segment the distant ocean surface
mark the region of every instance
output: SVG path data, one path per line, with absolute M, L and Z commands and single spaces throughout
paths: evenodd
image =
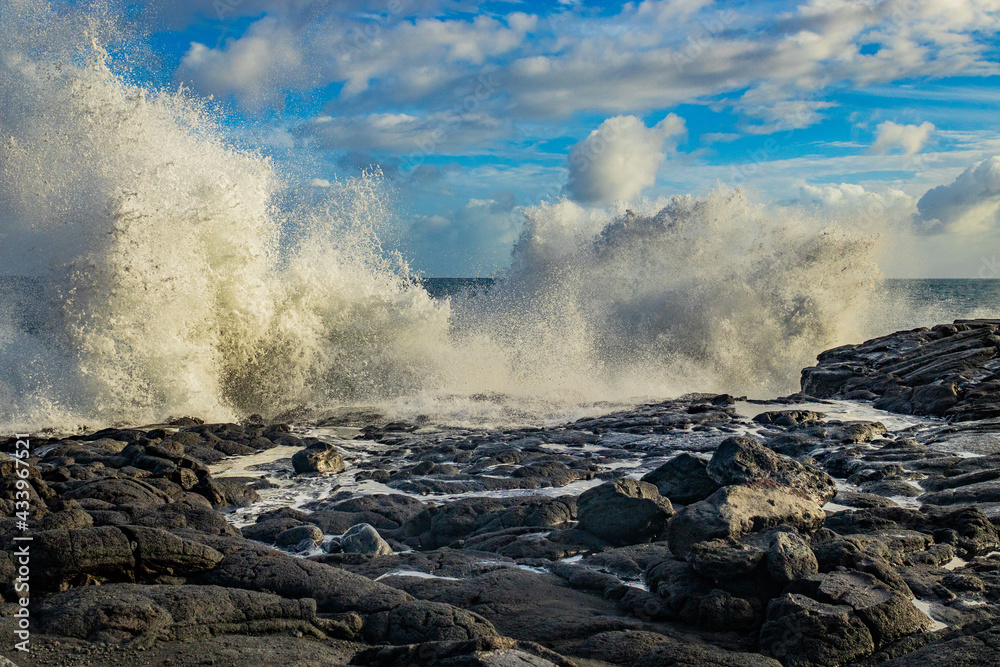
M 913 311 L 926 311 L 930 306 L 935 312 L 950 313 L 952 319 L 970 316 L 978 311 L 996 309 L 996 316 L 1000 318 L 1000 279 L 885 279 L 881 285 L 881 291 L 886 295 L 895 298 L 912 307 Z M 0 304 L 5 305 L 9 311 L 3 314 L 9 321 L 12 317 L 20 326 L 30 325 L 34 302 L 42 297 L 41 281 L 32 278 L 0 276 Z M 494 278 L 486 277 L 419 278 L 420 284 L 432 298 L 441 299 L 463 295 L 474 297 L 488 292 L 495 282 Z
M 971 312 L 983 309 L 995 309 L 1000 318 L 1000 279 L 886 279 L 881 283 L 884 293 L 898 298 L 918 309 L 935 306 L 955 313 L 954 317 L 960 318 Z M 466 294 L 472 296 L 488 292 L 495 280 L 489 277 L 435 277 L 418 279 L 421 285 L 432 298 L 439 299 Z M 20 307 L 4 314 L 6 318 L 15 317 L 21 321 L 33 300 L 41 297 L 41 284 L 37 279 L 20 277 L 0 276 L 0 304 L 18 303 Z
M 1000 318 L 1000 279 L 887 279 L 882 282 L 881 288 L 885 295 L 901 300 L 915 311 L 927 311 L 930 307 L 935 312 L 953 312 L 952 319 L 963 318 L 981 310 L 996 309 L 996 316 Z M 465 293 L 473 295 L 484 293 L 493 285 L 495 279 L 486 277 L 459 277 L 455 278 L 421 278 L 421 284 L 433 298 L 440 299 Z
M 886 293 L 893 295 L 912 305 L 916 311 L 929 306 L 936 306 L 945 311 L 954 312 L 957 319 L 980 310 L 995 310 L 995 317 L 1000 317 L 1000 279 L 889 279 L 884 282 L 883 288 Z

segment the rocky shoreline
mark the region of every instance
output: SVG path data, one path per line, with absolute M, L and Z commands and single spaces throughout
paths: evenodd
M 352 414 L 310 430 L 279 424 L 204 424 L 195 419 L 65 438 L 34 436 L 28 476 L 31 513 L 30 658 L 13 649 L 20 596 L 17 590 L 16 440 L 0 441 L 0 538 L 5 543 L 0 562 L 0 654 L 18 665 L 405 665 L 482 666 L 917 665 L 1000 664 L 1000 421 L 1000 321 L 960 321 L 826 351 L 802 376 L 802 393 L 760 406 L 728 396 L 695 395 L 551 428 L 480 431 L 386 422 L 376 415 Z

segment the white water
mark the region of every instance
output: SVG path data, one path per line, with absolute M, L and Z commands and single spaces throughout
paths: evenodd
M 532 209 L 509 269 L 486 298 L 438 303 L 412 282 L 405 262 L 381 250 L 378 233 L 393 215 L 377 174 L 341 184 L 328 201 L 284 211 L 275 203 L 285 184 L 268 158 L 232 147 L 209 111 L 182 92 L 146 90 L 125 82 L 100 39 L 122 39 L 99 14 L 56 16 L 41 0 L 0 0 L 0 273 L 39 276 L 44 294 L 33 307 L 31 332 L 6 317 L 0 325 L 0 421 L 4 430 L 156 421 L 185 413 L 222 421 L 253 413 L 304 419 L 340 405 L 372 405 L 401 417 L 425 414 L 447 423 L 521 423 L 579 417 L 636 401 L 697 390 L 761 396 L 795 391 L 799 372 L 822 349 L 864 337 L 870 327 L 870 295 L 877 280 L 874 236 L 803 214 L 778 214 L 725 187 L 706 196 L 635 205 L 638 213 L 589 211 L 564 201 Z

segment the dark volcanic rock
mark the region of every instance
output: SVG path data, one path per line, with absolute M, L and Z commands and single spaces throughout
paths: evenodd
M 348 530 L 339 540 L 339 546 L 346 553 L 367 554 L 377 556 L 392 555 L 393 551 L 391 547 L 370 524 L 359 524 Z
M 753 594 L 738 595 L 722 589 L 728 585 L 729 581 L 714 581 L 698 574 L 692 566 L 685 562 L 669 558 L 650 565 L 646 570 L 645 579 L 652 593 L 646 593 L 637 589 L 630 589 L 619 602 L 619 607 L 641 618 L 669 620 L 682 620 L 693 625 L 720 630 L 749 629 L 759 624 L 764 607 L 758 586 L 752 586 L 755 590 Z
M 403 592 L 340 569 L 260 547 L 266 550 L 240 549 L 230 554 L 214 569 L 203 576 L 204 583 L 242 589 L 273 593 L 290 598 L 314 598 L 321 611 L 334 613 L 353 611 L 364 614 L 387 610 L 412 599 Z
M 65 494 L 65 498 L 76 499 L 92 499 L 103 500 L 114 505 L 157 505 L 170 502 L 169 495 L 140 479 L 110 479 L 106 478 L 84 483 L 76 486 Z
M 398 532 L 401 538 L 408 544 L 426 549 L 442 547 L 468 537 L 521 526 L 547 528 L 565 526 L 575 518 L 577 510 L 575 499 L 571 497 L 553 498 L 542 496 L 499 498 L 467 498 L 439 506 L 426 508 L 405 522 Z
M 246 507 L 260 501 L 260 495 L 256 490 L 245 484 L 225 478 L 215 479 L 206 475 L 194 489 L 194 490 L 207 498 L 214 508 L 223 509 Z
M 222 554 L 211 548 L 176 536 L 162 529 L 142 526 L 104 526 L 70 530 L 62 529 L 43 532 L 35 536 L 32 564 L 37 567 L 40 589 L 58 590 L 68 584 L 81 579 L 97 583 L 108 581 L 130 581 L 162 575 L 179 576 L 194 574 L 213 568 L 222 560 Z
M 416 597 L 450 604 L 476 613 L 488 619 L 501 634 L 525 641 L 549 642 L 587 637 L 597 632 L 638 626 L 637 620 L 620 617 L 614 603 L 593 594 L 572 589 L 561 579 L 551 574 L 545 574 L 509 567 L 502 568 L 458 580 L 400 576 L 392 579 L 393 585 L 401 587 Z
M 826 514 L 812 497 L 791 488 L 766 480 L 760 480 L 744 485 L 724 487 L 705 500 L 685 507 L 669 522 L 667 536 L 671 551 L 679 557 L 687 557 L 693 545 L 699 542 L 718 538 L 735 540 L 750 533 L 783 525 L 807 533 L 815 531 L 823 524 Z
M 466 641 L 428 642 L 403 646 L 383 647 L 369 649 L 356 656 L 351 663 L 368 667 L 410 667 L 423 664 L 462 667 L 576 667 L 576 663 L 570 661 L 537 644 L 519 641 L 503 637 L 481 637 Z
M 703 500 L 720 488 L 720 484 L 708 476 L 707 469 L 707 462 L 703 460 L 686 453 L 682 453 L 642 477 L 641 481 L 655 485 L 662 496 L 669 499 L 673 503 L 684 505 Z
M 774 581 L 780 584 L 787 584 L 802 577 L 818 573 L 818 562 L 814 553 L 808 542 L 796 533 L 776 532 L 772 538 L 766 556 L 766 562 L 767 570 Z
M 669 500 L 660 496 L 656 487 L 649 483 L 625 479 L 600 485 L 583 493 L 577 501 L 579 527 L 611 544 L 618 546 L 647 542 L 659 535 L 674 512 Z
M 997 320 L 957 320 L 955 324 L 895 333 L 854 345 L 845 346 L 820 353 L 817 366 L 802 370 L 802 391 L 821 398 L 845 397 L 853 392 L 868 392 L 876 397 L 875 407 L 896 412 L 949 417 L 957 421 L 969 421 L 1000 416 L 1000 377 L 991 363 L 998 355 L 1000 324 Z
M 929 627 L 930 619 L 912 605 L 909 598 L 867 574 L 850 571 L 839 571 L 826 574 L 816 574 L 795 582 L 788 590 L 807 595 L 815 600 L 837 605 L 848 605 L 868 628 L 876 647 L 878 647 Z
M 853 612 L 849 606 L 825 604 L 801 595 L 789 594 L 771 601 L 768 607 L 766 620 L 761 629 L 759 643 L 761 653 L 775 657 L 788 667 L 837 666 L 868 655 L 874 651 L 874 642 L 868 628 Z
M 760 424 L 787 427 L 796 426 L 803 423 L 822 420 L 825 416 L 823 413 L 801 410 L 785 410 L 781 411 L 765 412 L 754 417 L 753 421 Z
M 290 529 L 303 525 L 302 521 L 294 518 L 286 517 L 278 517 L 264 520 L 243 528 L 242 533 L 244 537 L 261 542 L 271 544 L 276 542 L 278 535 Z
M 765 551 L 757 547 L 719 539 L 715 539 L 694 544 L 686 558 L 696 572 L 711 579 L 718 580 L 744 576 L 757 569 L 765 557 Z
M 497 633 L 492 624 L 477 614 L 445 604 L 424 600 L 413 600 L 401 604 L 389 610 L 375 613 L 368 618 L 364 626 L 365 639 L 373 643 L 408 644 L 432 641 L 460 641 L 483 637 L 495 637 Z
M 297 545 L 304 540 L 309 540 L 314 543 L 320 542 L 323 538 L 323 533 L 318 527 L 307 524 L 289 528 L 279 533 L 275 537 L 274 542 L 277 546 L 284 547 L 292 547 Z
M 672 667 L 699 667 L 703 665 L 718 667 L 779 667 L 780 663 L 773 659 L 758 654 L 725 650 L 702 641 L 695 637 L 672 633 L 667 635 L 646 631 L 627 630 L 603 632 L 561 649 L 568 655 L 577 656 L 617 665 L 627 665 L 631 667 L 657 666 Z
M 131 584 L 110 584 L 78 588 L 46 598 L 35 607 L 33 615 L 41 631 L 55 636 L 85 639 L 95 642 L 151 644 L 162 639 L 196 640 L 227 632 L 249 631 L 255 634 L 277 633 L 318 635 L 315 600 L 287 600 L 275 595 L 209 586 L 143 586 Z
M 830 476 L 814 466 L 808 466 L 778 454 L 772 451 L 753 439 L 742 437 L 731 437 L 722 442 L 707 467 L 707 474 L 721 485 L 731 485 L 767 479 L 789 486 L 809 494 L 821 505 L 831 500 L 836 495 L 836 484 Z
M 315 443 L 296 453 L 292 458 L 292 463 L 296 473 L 338 473 L 345 470 L 345 465 L 340 454 L 333 445 L 326 443 Z

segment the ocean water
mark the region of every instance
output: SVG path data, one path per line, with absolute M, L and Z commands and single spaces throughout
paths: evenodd
M 403 419 L 420 415 L 441 423 L 487 425 L 552 422 L 697 390 L 768 397 L 796 391 L 800 371 L 824 349 L 898 329 L 994 312 L 996 283 L 882 282 L 877 268 L 881 220 L 842 220 L 762 205 L 742 190 L 723 187 L 702 196 L 681 196 L 595 211 L 561 199 L 529 208 L 508 269 L 489 279 L 420 280 L 397 254 L 382 251 L 384 230 L 398 228 L 389 185 L 374 173 L 340 183 L 321 200 L 292 201 L 281 167 L 255 151 L 237 148 L 211 109 L 182 91 L 142 89 L 129 81 L 127 64 L 108 56 L 104 41 L 129 42 L 103 13 L 56 12 L 43 0 L 0 0 L 0 272 L 7 275 L 0 292 L 0 431 L 157 422 L 172 416 L 195 415 L 210 420 L 235 420 L 253 414 L 308 423 L 345 406 L 365 406 Z
M 890 279 L 883 282 L 883 289 L 890 300 L 913 313 L 922 315 L 921 325 L 931 326 L 936 324 L 966 317 L 976 317 L 993 318 L 1000 317 L 1000 279 Z M 930 318 L 939 318 L 932 322 Z
M 939 308 L 946 313 L 953 313 L 952 319 L 957 319 L 971 313 L 979 313 L 986 318 L 986 311 L 995 310 L 1000 317 L 1000 279 L 883 279 L 877 289 L 887 301 L 896 303 L 916 313 L 927 313 Z M 432 298 L 441 299 L 451 297 L 460 297 L 469 291 L 480 294 L 488 291 L 495 281 L 491 277 L 459 278 L 421 278 L 420 283 Z M 926 320 L 924 324 L 929 326 L 941 322 Z

